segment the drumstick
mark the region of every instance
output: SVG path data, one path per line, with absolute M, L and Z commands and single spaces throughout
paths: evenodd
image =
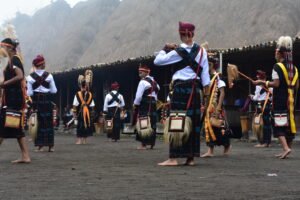
M 239 74 L 245 78 L 251 81 L 251 82 L 255 81 L 249 77 L 248 76 L 244 74 L 239 71 L 238 72 Z M 272 93 L 265 87 L 263 86 L 261 87 L 269 93 Z

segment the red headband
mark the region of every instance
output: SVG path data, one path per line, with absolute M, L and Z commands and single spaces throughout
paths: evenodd
M 3 46 L 10 47 L 11 48 L 15 48 L 13 45 L 6 43 L 1 42 L 0 45 Z
M 115 90 L 119 88 L 121 86 L 117 83 L 119 82 L 115 82 L 111 84 L 111 90 Z
M 150 73 L 150 68 L 146 65 L 140 65 L 138 70 L 141 71 L 148 73 Z
M 41 65 L 45 64 L 45 60 L 43 56 L 41 55 L 37 55 L 36 57 L 32 62 L 33 65 L 37 67 L 41 66 Z

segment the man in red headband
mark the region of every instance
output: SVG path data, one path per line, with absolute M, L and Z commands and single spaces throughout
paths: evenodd
M 122 94 L 119 93 L 119 90 L 120 86 L 118 82 L 113 82 L 111 85 L 111 90 L 105 97 L 103 109 L 103 111 L 106 115 L 106 120 L 112 120 L 113 122 L 112 132 L 107 132 L 107 137 L 116 142 L 116 141 L 120 139 L 121 122 L 120 113 L 122 112 L 125 105 L 124 99 Z
M 53 99 L 53 94 L 57 93 L 57 89 L 53 77 L 49 72 L 45 71 L 45 58 L 41 55 L 37 55 L 35 59 L 33 59 L 32 64 L 36 70 L 30 74 L 27 78 L 27 95 L 30 96 L 33 101 L 33 109 L 37 111 L 38 119 L 38 132 L 34 142 L 36 147 L 38 147 L 36 151 L 43 151 L 43 146 L 48 146 L 48 151 L 53 153 L 54 149 L 54 128 L 53 128 L 56 116 L 53 116 L 54 107 L 52 103 Z M 52 121 L 54 123 L 48 123 Z
M 178 69 L 172 76 L 172 81 L 174 82 L 173 95 L 171 101 L 171 113 L 178 111 L 185 112 L 192 121 L 192 125 L 188 140 L 183 141 L 180 146 L 169 143 L 169 159 L 158 164 L 162 166 L 169 166 L 178 165 L 177 158 L 186 158 L 185 165 L 194 165 L 194 157 L 200 157 L 200 132 L 201 128 L 200 115 L 200 91 L 202 87 L 205 99 L 207 99 L 209 92 L 210 79 L 208 62 L 206 50 L 198 45 L 193 40 L 195 28 L 193 24 L 186 22 L 179 22 L 179 35 L 182 42 L 179 46 L 174 44 L 166 44 L 164 48 L 159 52 L 154 61 L 154 64 L 158 66 L 166 66 L 172 64 Z
M 159 86 L 152 76 L 150 76 L 150 68 L 144 64 L 140 64 L 138 71 L 139 71 L 139 76 L 141 79 L 138 85 L 134 102 L 134 106 L 133 104 L 135 114 L 134 115 L 133 124 L 141 122 L 138 121 L 145 117 L 150 117 L 150 122 L 149 126 L 153 129 L 150 135 L 146 136 L 138 132 L 136 136 L 137 141 L 141 142 L 141 146 L 137 148 L 142 150 L 147 148 L 147 145 L 150 145 L 151 150 L 154 147 L 156 138 L 156 124 L 157 118 L 156 107 L 157 95 L 160 88 Z
M 254 102 L 256 111 L 255 116 L 257 116 L 262 113 L 263 126 L 263 130 L 262 135 L 258 133 L 257 132 L 257 137 L 259 144 L 255 145 L 255 147 L 269 147 L 271 142 L 271 136 L 272 132 L 271 127 L 271 119 L 270 114 L 271 110 L 271 98 L 272 88 L 269 88 L 270 93 L 268 96 L 268 93 L 265 88 L 260 85 L 256 85 L 254 95 L 249 95 L 245 102 L 244 106 L 241 110 L 242 112 L 246 112 L 251 102 Z M 256 79 L 260 81 L 266 81 L 266 74 L 265 72 L 261 70 L 257 70 L 256 73 Z M 257 122 L 253 122 L 259 125 L 258 119 Z M 265 103 L 265 108 L 264 106 Z

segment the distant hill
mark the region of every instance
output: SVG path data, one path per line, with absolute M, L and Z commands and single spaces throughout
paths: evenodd
M 48 69 L 52 70 L 69 68 L 79 65 L 86 65 L 103 62 L 107 62 L 141 56 L 150 55 L 161 49 L 166 42 L 180 42 L 178 36 L 178 20 L 193 22 L 196 26 L 195 40 L 200 43 L 208 41 L 211 48 L 223 48 L 236 47 L 276 39 L 281 35 L 289 35 L 293 37 L 300 34 L 300 0 L 294 0 L 194 0 L 122 0 L 89 0 L 78 4 L 72 8 L 63 0 L 58 0 L 50 5 L 38 11 L 34 16 L 30 17 L 19 13 L 12 23 L 16 26 L 17 33 L 21 42 L 22 51 L 26 61 L 26 68 L 30 68 L 30 62 L 35 55 L 41 53 L 47 58 Z

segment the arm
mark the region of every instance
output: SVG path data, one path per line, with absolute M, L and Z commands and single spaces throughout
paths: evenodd
M 141 80 L 138 85 L 138 86 L 134 102 L 134 105 L 140 105 L 140 103 L 142 99 L 143 94 L 145 89 L 145 84 L 143 83 L 147 81 L 145 81 Z
M 109 111 L 108 110 L 108 106 L 107 108 L 108 102 L 108 96 L 107 94 L 104 101 L 103 110 L 105 112 Z
M 31 76 L 28 76 L 27 79 L 27 95 L 29 96 L 33 96 L 32 80 Z
M 24 78 L 22 70 L 19 68 L 14 66 L 14 70 L 16 74 L 17 75 L 13 77 L 13 78 L 3 82 L 0 86 L 1 87 L 5 87 L 16 83 L 21 81 Z
M 203 52 L 203 53 L 200 65 L 202 68 L 201 76 L 201 80 L 203 87 L 208 86 L 210 85 L 210 81 L 209 66 L 207 57 L 207 53 L 205 49 L 203 48 L 201 48 Z M 201 52 L 199 52 L 195 59 L 198 63 L 199 61 Z
M 168 53 L 167 53 L 163 50 L 161 50 L 155 58 L 154 63 L 154 64 L 159 66 L 171 64 L 176 63 L 182 60 L 182 59 L 177 53 L 175 50 L 173 50 Z
M 224 87 L 220 88 L 219 87 L 220 95 L 218 100 L 217 111 L 221 111 L 223 103 L 225 96 L 225 91 Z
M 54 79 L 52 75 L 52 74 L 49 75 L 50 81 L 50 93 L 55 94 L 57 91 L 57 89 L 55 84 Z
M 122 109 L 125 105 L 125 102 L 123 97 L 124 96 L 120 95 L 120 101 L 121 101 L 120 106 Z

